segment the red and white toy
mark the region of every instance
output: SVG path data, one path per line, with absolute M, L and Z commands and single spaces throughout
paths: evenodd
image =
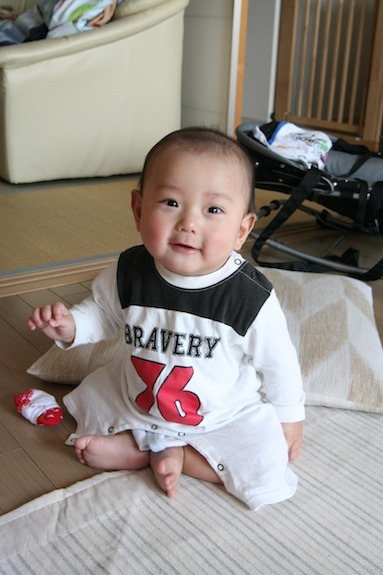
M 14 396 L 14 402 L 19 413 L 33 424 L 40 426 L 53 426 L 59 424 L 63 420 L 62 410 L 57 403 L 56 399 L 51 395 L 44 391 L 35 389 L 31 389 L 22 394 Z

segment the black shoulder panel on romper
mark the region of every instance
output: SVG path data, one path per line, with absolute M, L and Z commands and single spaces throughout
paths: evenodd
M 267 278 L 248 262 L 243 262 L 233 274 L 224 280 L 212 286 L 200 289 L 186 289 L 174 286 L 165 281 L 156 270 L 153 259 L 143 246 L 137 246 L 127 250 L 120 255 L 117 273 L 118 291 L 121 305 L 123 309 L 133 305 L 165 309 L 187 313 L 220 322 L 230 326 L 241 335 L 245 334 L 269 296 L 272 289 L 272 285 Z

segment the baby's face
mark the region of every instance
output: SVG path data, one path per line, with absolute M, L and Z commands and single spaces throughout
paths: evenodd
M 224 265 L 233 250 L 239 250 L 254 225 L 254 216 L 247 213 L 248 198 L 248 186 L 242 166 L 238 162 L 211 155 L 202 155 L 184 151 L 178 152 L 176 159 L 174 150 L 160 157 L 151 168 L 146 176 L 142 196 L 138 191 L 133 192 L 132 203 L 138 230 L 147 249 L 155 259 L 172 272 L 184 275 L 201 275 L 215 271 Z

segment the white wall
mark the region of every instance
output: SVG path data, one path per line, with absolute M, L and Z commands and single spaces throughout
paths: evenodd
M 184 57 L 183 68 L 181 126 L 196 125 L 214 126 L 230 133 L 233 126 L 227 126 L 233 102 L 229 100 L 229 96 L 235 94 L 235 86 L 230 88 L 231 59 L 233 30 L 233 13 L 239 1 L 233 0 L 191 0 L 185 13 Z M 244 121 L 267 120 L 273 110 L 274 84 L 276 61 L 279 8 L 280 0 L 248 0 L 249 4 L 243 109 Z M 236 77 L 235 70 L 232 69 L 234 82 Z M 233 50 L 235 51 L 235 32 Z
M 191 0 L 185 13 L 184 57 L 183 66 L 182 97 L 182 115 L 181 122 L 182 126 L 193 125 L 213 126 L 225 131 L 227 127 L 232 29 L 233 9 L 233 0 Z
M 248 17 L 246 50 L 245 73 L 243 104 L 243 115 L 244 121 L 257 121 L 264 122 L 269 121 L 274 107 L 274 90 L 277 58 L 280 4 L 280 0 L 248 0 Z

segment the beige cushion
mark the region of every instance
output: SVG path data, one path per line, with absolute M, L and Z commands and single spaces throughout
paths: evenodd
M 317 405 L 383 413 L 383 352 L 374 317 L 371 287 L 359 280 L 335 275 L 306 273 L 262 269 L 273 283 L 281 302 L 288 324 L 291 337 L 297 349 L 300 361 L 308 405 Z
M 262 268 L 263 273 L 272 281 L 286 316 L 291 336 L 299 355 L 308 405 L 317 405 L 383 413 L 383 352 L 374 318 L 371 287 L 361 281 L 335 275 L 302 273 Z M 28 373 L 50 382 L 78 383 L 89 373 L 117 357 L 124 351 L 123 333 L 114 341 L 83 346 L 65 352 L 54 346 L 31 366 Z

